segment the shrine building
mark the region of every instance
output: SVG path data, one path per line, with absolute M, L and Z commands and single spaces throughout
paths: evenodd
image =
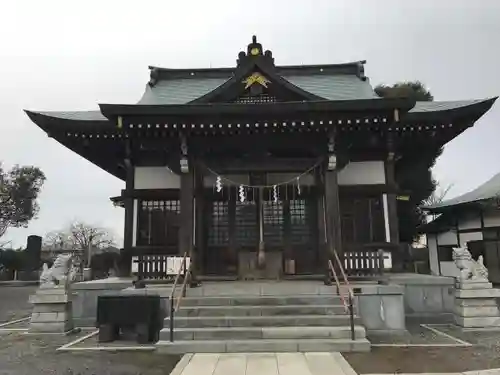
M 125 189 L 112 201 L 123 206 L 125 215 L 123 256 L 128 274 L 132 269 L 132 259 L 159 258 L 187 253 L 191 256 L 196 277 L 241 278 L 326 277 L 328 270 L 327 261 L 335 251 L 346 260 L 354 254 L 399 251 L 397 200 L 401 194 L 395 181 L 395 163 L 423 148 L 438 149 L 473 125 L 494 103 L 495 99 L 442 102 L 417 102 L 410 98 L 379 98 L 364 73 L 365 60 L 341 64 L 278 66 L 271 52 L 264 50 L 254 37 L 245 52 L 239 52 L 235 68 L 175 69 L 150 67 L 150 80 L 137 104 L 100 104 L 97 111 L 27 112 L 31 120 L 56 141 L 125 182 Z M 349 273 L 364 267 L 345 262 Z

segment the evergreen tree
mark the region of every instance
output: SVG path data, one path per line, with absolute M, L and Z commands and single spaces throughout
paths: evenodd
M 399 159 L 395 165 L 395 176 L 399 189 L 410 192 L 409 201 L 398 201 L 398 209 L 400 240 L 402 242 L 412 242 L 417 235 L 417 227 L 425 222 L 427 216 L 420 210 L 420 205 L 429 199 L 436 189 L 437 183 L 432 174 L 431 169 L 435 164 L 436 160 L 441 154 L 443 150 L 442 148 L 422 148 L 420 144 L 413 147 L 405 149 L 405 153 L 404 158 Z M 429 90 L 420 81 L 414 81 L 410 82 L 399 82 L 393 85 L 380 85 L 375 88 L 377 95 L 388 98 L 405 97 L 411 97 L 418 101 L 433 101 L 433 97 Z

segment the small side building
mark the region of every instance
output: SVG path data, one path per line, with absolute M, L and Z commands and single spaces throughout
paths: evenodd
M 458 197 L 431 206 L 423 207 L 427 212 L 436 218 L 421 228 L 422 233 L 426 234 L 429 251 L 430 270 L 432 274 L 446 276 L 455 276 L 459 273 L 452 259 L 452 247 L 467 246 L 475 260 L 482 254 L 492 282 L 500 282 L 500 173 L 475 189 Z

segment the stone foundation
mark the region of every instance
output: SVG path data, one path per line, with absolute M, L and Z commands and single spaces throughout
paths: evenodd
M 54 288 L 52 289 L 39 289 L 35 295 L 30 296 L 30 302 L 34 305 L 29 327 L 28 333 L 55 333 L 64 334 L 74 329 L 72 313 L 72 303 L 68 291 L 63 288 Z
M 486 281 L 465 280 L 456 282 L 454 312 L 454 323 L 463 328 L 477 328 L 500 327 L 500 313 L 495 298 L 500 297 L 500 290 L 492 288 L 492 284 Z

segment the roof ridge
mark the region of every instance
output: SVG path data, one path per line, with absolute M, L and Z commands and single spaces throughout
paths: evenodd
M 279 65 L 275 65 L 276 69 L 285 69 L 308 68 L 317 68 L 339 67 L 352 66 L 361 64 L 362 65 L 366 64 L 366 60 L 358 60 L 356 61 L 351 61 L 342 63 L 320 64 L 301 64 Z M 171 68 L 152 65 L 148 65 L 148 69 L 152 70 L 154 69 L 158 69 L 162 71 L 174 72 L 209 71 L 229 71 L 236 70 L 237 67 L 200 68 Z

